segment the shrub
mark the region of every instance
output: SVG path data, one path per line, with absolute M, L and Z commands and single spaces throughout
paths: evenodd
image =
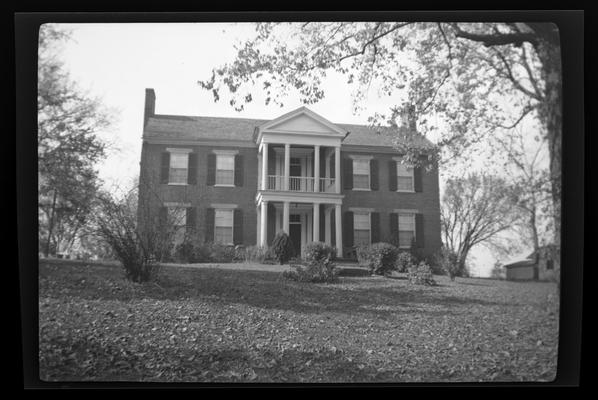
M 458 259 L 457 255 L 446 247 L 442 247 L 436 257 L 436 262 L 441 270 L 448 275 L 452 282 L 456 276 L 461 276 L 463 271 L 460 270 L 462 269 L 459 265 Z
M 398 252 L 396 247 L 388 243 L 381 242 L 370 245 L 357 247 L 358 262 L 369 269 L 371 274 L 384 275 L 389 275 L 392 271 L 397 269 L 397 260 Z
M 217 263 L 230 263 L 234 261 L 236 254 L 236 250 L 234 246 L 217 243 L 207 243 L 206 245 L 209 252 L 209 261 Z
M 278 232 L 275 237 L 272 244 L 272 250 L 274 257 L 279 263 L 281 265 L 289 261 L 294 255 L 294 248 L 291 240 L 288 234 L 284 232 Z
M 334 248 L 322 242 L 311 242 L 306 245 L 305 250 L 305 261 L 309 263 L 313 262 L 326 261 L 324 260 L 330 261 L 334 260 L 336 256 L 336 253 Z
M 398 272 L 408 272 L 409 268 L 411 268 L 416 262 L 415 258 L 413 257 L 411 253 L 404 251 L 402 251 L 398 253 L 396 263 Z
M 303 282 L 321 283 L 319 282 L 331 283 L 336 281 L 338 276 L 338 271 L 332 261 L 335 256 L 335 251 L 332 247 L 320 242 L 311 242 L 306 247 L 306 255 L 305 260 L 307 264 L 305 267 L 298 265 L 293 265 L 294 270 L 283 272 L 283 277 L 287 279 Z
M 264 263 L 267 257 L 268 251 L 269 251 L 268 247 L 258 246 L 252 245 L 254 246 L 249 246 L 243 249 L 241 259 L 245 262 Z
M 411 284 L 431 286 L 436 285 L 431 269 L 429 265 L 422 261 L 417 265 L 411 267 L 408 272 L 409 281 Z

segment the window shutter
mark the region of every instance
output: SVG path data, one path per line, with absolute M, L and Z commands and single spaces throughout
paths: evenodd
M 244 173 L 243 156 L 241 155 L 236 155 L 235 158 L 234 180 L 235 187 L 236 186 L 243 186 L 244 182 Z
M 169 179 L 170 159 L 170 153 L 168 152 L 163 152 L 161 156 L 161 168 L 160 183 L 164 184 L 168 184 Z
M 195 153 L 190 153 L 188 156 L 188 184 L 197 184 L 197 154 Z
M 186 207 L 186 223 L 187 233 L 193 233 L 196 229 L 197 224 L 196 221 L 196 208 L 192 207 L 188 207 L 187 209 Z
M 215 210 L 212 208 L 207 208 L 206 211 L 205 232 L 205 236 L 204 241 L 207 242 L 213 242 L 214 240 L 214 236 L 215 214 Z
M 422 192 L 422 168 L 420 167 L 415 167 L 413 172 L 414 174 L 414 188 L 415 192 Z
M 353 217 L 354 219 L 353 212 L 344 212 L 343 231 L 343 239 L 344 243 L 343 243 L 345 247 L 349 247 L 353 246 L 354 242 L 354 234 L 353 230 L 354 222 Z
M 351 159 L 344 159 L 343 166 L 343 188 L 346 190 L 351 190 L 353 187 L 353 160 Z
M 167 207 L 162 206 L 162 207 L 159 208 L 158 222 L 160 229 L 165 229 L 167 224 Z
M 211 186 L 215 185 L 216 163 L 216 155 L 214 154 L 208 154 L 207 160 L 208 164 L 207 169 L 207 185 Z
M 389 174 L 389 190 L 392 191 L 396 191 L 397 189 L 397 169 L 396 162 L 394 161 L 390 161 L 388 162 Z
M 321 204 L 320 207 L 320 223 L 319 236 L 320 242 L 324 242 L 325 240 L 325 212 L 326 208 L 325 206 Z
M 370 160 L 370 178 L 371 190 L 379 190 L 378 168 L 378 160 L 374 159 Z
M 242 209 L 235 209 L 233 217 L 233 240 L 234 244 L 243 244 L 243 213 Z
M 415 214 L 416 243 L 416 247 L 421 248 L 425 247 L 424 246 L 424 233 L 423 214 L 419 213 Z
M 377 212 L 372 212 L 371 215 L 371 243 L 376 243 L 380 242 L 380 214 Z
M 390 219 L 389 217 L 390 224 L 389 229 L 390 227 L 390 233 L 391 237 L 390 240 L 391 244 L 396 245 L 398 245 L 398 214 L 396 213 L 390 213 Z

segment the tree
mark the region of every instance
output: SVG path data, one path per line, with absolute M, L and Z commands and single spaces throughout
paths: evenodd
M 549 173 L 543 164 L 545 152 L 546 143 L 539 140 L 531 140 L 520 127 L 509 131 L 506 135 L 494 137 L 506 161 L 504 165 L 508 174 L 511 194 L 514 206 L 520 210 L 521 220 L 517 225 L 521 227 L 519 236 L 522 241 L 532 247 L 535 253 L 539 254 L 540 245 L 552 240 L 550 218 L 552 205 L 550 195 L 550 178 Z
M 466 177 L 449 179 L 447 183 L 441 206 L 441 233 L 444 245 L 449 252 L 455 255 L 456 259 L 457 271 L 466 271 L 466 264 L 467 258 L 472 248 L 480 244 L 492 245 L 494 241 L 500 240 L 498 234 L 511 229 L 516 221 L 520 218 L 518 214 L 513 212 L 512 201 L 507 183 L 503 179 L 494 176 L 472 173 Z
M 290 88 L 296 88 L 303 103 L 314 103 L 325 95 L 322 84 L 327 72 L 332 71 L 345 75 L 349 84 L 356 84 L 355 104 L 362 107 L 369 89 L 375 84 L 382 94 L 396 98 L 396 105 L 385 114 L 375 114 L 370 119 L 371 124 L 382 131 L 390 131 L 396 139 L 396 145 L 411 163 L 419 163 L 422 150 L 413 139 L 419 135 L 436 136 L 441 159 L 448 160 L 465 154 L 464 150 L 500 129 L 513 129 L 528 115 L 540 120 L 543 137 L 548 143 L 555 242 L 560 245 L 560 206 L 562 111 L 560 44 L 558 28 L 551 23 L 426 23 L 404 22 L 309 22 L 288 24 L 264 23 L 256 25 L 256 35 L 237 48 L 237 57 L 233 62 L 214 69 L 210 78 L 199 82 L 202 87 L 212 92 L 215 101 L 219 100 L 224 90 L 231 95 L 230 104 L 239 110 L 254 98 L 254 88 L 259 84 L 264 94 L 266 103 L 280 104 Z M 417 129 L 401 129 L 400 118 L 410 112 L 417 120 Z
M 106 145 L 96 134 L 110 125 L 109 115 L 98 99 L 92 98 L 81 91 L 70 78 L 58 56 L 58 50 L 61 44 L 70 37 L 69 32 L 62 30 L 51 24 L 45 24 L 40 29 L 39 42 L 38 93 L 38 154 L 40 246 L 45 256 L 52 252 L 69 249 L 81 227 L 85 224 L 91 208 L 91 201 L 95 197 L 99 184 L 98 175 L 95 166 L 105 157 Z
M 499 262 L 495 262 L 491 271 L 491 278 L 496 279 L 505 279 L 506 277 L 506 273 L 505 273 L 503 265 Z

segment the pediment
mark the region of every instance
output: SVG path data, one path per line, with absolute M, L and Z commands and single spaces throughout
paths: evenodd
M 298 109 L 266 123 L 259 127 L 261 132 L 265 132 L 269 131 L 274 132 L 297 133 L 308 133 L 329 135 L 336 136 L 344 135 L 345 131 L 339 127 L 312 111 L 304 107 Z

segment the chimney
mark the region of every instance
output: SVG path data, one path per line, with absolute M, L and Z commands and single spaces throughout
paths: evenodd
M 401 114 L 401 121 L 402 127 L 415 132 L 416 130 L 416 122 L 415 105 L 410 104 L 405 106 Z
M 155 93 L 153 88 L 146 88 L 145 91 L 145 96 L 144 119 L 144 126 L 146 125 L 148 120 L 150 117 L 155 115 L 155 100 L 156 98 Z

